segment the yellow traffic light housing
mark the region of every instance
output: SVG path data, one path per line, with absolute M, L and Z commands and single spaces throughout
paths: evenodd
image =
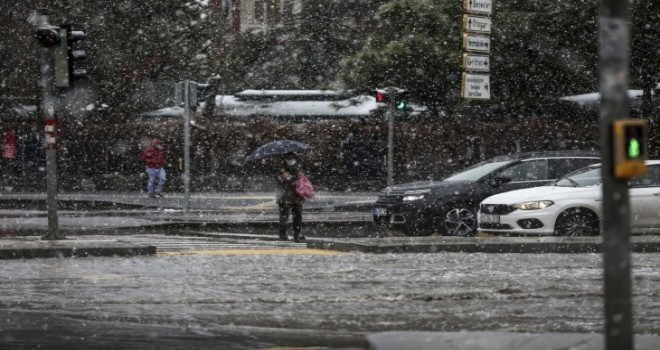
M 612 129 L 613 155 L 613 167 L 614 177 L 620 179 L 631 179 L 629 178 L 644 176 L 646 172 L 646 166 L 645 162 L 648 157 L 648 124 L 646 120 L 633 120 L 626 119 L 614 121 Z

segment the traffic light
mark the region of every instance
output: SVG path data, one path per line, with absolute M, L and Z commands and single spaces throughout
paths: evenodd
M 397 110 L 404 110 L 408 108 L 409 107 L 408 92 L 407 90 L 398 90 L 396 93 L 395 102 L 395 106 Z
M 370 96 L 374 97 L 375 98 L 377 103 L 387 103 L 387 97 L 388 95 L 386 90 L 382 89 L 375 89 L 370 92 Z
M 84 40 L 86 36 L 83 31 L 73 30 L 72 25 L 64 25 L 60 30 L 60 44 L 55 53 L 55 74 L 56 86 L 61 87 L 69 87 L 73 85 L 75 81 L 87 77 L 87 70 L 83 68 L 75 68 L 75 62 L 86 59 L 86 51 L 74 48 L 77 42 Z
M 648 124 L 646 120 L 618 120 L 614 121 L 612 129 L 613 149 L 613 169 L 615 178 L 626 179 L 645 175 L 646 171 L 646 166 L 645 162 L 648 156 Z
M 61 43 L 59 31 L 60 28 L 52 26 L 47 27 L 42 27 L 37 30 L 37 39 L 39 43 L 42 47 L 48 48 L 53 47 Z
M 391 93 L 393 93 L 394 103 L 394 107 L 398 110 L 403 110 L 408 109 L 410 104 L 409 102 L 408 95 L 409 95 L 407 90 L 397 88 L 393 88 L 389 89 L 375 89 L 370 91 L 370 95 L 375 98 L 377 103 L 390 104 Z
M 205 102 L 208 94 L 210 91 L 210 84 L 201 83 L 191 83 L 190 92 L 191 105 L 198 106 L 201 102 Z M 192 85 L 192 84 L 194 84 L 194 89 Z
M 188 94 L 187 96 L 188 100 L 186 101 L 186 82 L 180 82 L 175 84 L 175 101 L 176 105 L 181 106 L 185 106 L 186 104 L 190 107 L 191 106 L 198 106 L 202 102 L 206 100 L 208 94 L 211 93 L 211 85 L 209 84 L 198 83 L 193 81 L 188 81 Z

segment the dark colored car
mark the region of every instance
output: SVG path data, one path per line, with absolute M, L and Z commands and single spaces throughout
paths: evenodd
M 403 184 L 388 187 L 382 191 L 374 205 L 373 216 L 375 223 L 408 235 L 428 235 L 434 233 L 445 235 L 454 235 L 467 236 L 476 234 L 478 205 L 484 199 L 495 194 L 512 190 L 547 185 L 568 173 L 591 164 L 600 162 L 600 153 L 596 151 L 573 151 L 530 152 L 496 157 L 477 164 L 440 181 L 428 181 Z

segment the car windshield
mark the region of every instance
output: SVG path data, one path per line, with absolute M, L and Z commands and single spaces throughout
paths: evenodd
M 602 183 L 601 171 L 601 166 L 592 166 L 583 168 L 570 173 L 555 182 L 554 186 L 565 187 L 586 187 L 591 186 L 598 185 Z
M 509 159 L 508 161 L 490 162 L 484 162 L 476 164 L 472 166 L 461 172 L 455 174 L 445 179 L 444 181 L 476 181 L 483 177 L 500 168 L 512 162 Z

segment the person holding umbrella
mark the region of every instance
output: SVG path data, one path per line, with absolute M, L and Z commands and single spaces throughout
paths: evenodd
M 289 140 L 279 140 L 270 142 L 259 147 L 248 156 L 246 160 L 252 162 L 270 159 L 279 159 L 281 163 L 277 168 L 279 168 L 276 174 L 277 193 L 276 198 L 279 210 L 279 240 L 288 240 L 287 232 L 287 224 L 290 213 L 293 217 L 292 221 L 295 242 L 300 242 L 306 238 L 301 234 L 302 224 L 302 205 L 306 198 L 313 198 L 313 188 L 309 181 L 304 175 L 300 158 L 296 155 L 301 152 L 312 148 L 308 145 L 301 142 Z M 307 182 L 308 186 L 301 186 L 308 189 L 299 194 L 296 189 L 298 179 L 302 185 Z
M 296 192 L 296 181 L 299 176 L 304 175 L 302 169 L 302 165 L 299 158 L 295 153 L 291 152 L 282 157 L 282 164 L 276 179 L 278 187 L 277 192 L 277 202 L 279 210 L 279 239 L 284 241 L 288 240 L 287 232 L 287 224 L 290 212 L 292 216 L 293 239 L 296 243 L 300 242 L 306 238 L 301 234 L 302 224 L 302 206 L 304 202 L 304 198 L 300 197 Z

